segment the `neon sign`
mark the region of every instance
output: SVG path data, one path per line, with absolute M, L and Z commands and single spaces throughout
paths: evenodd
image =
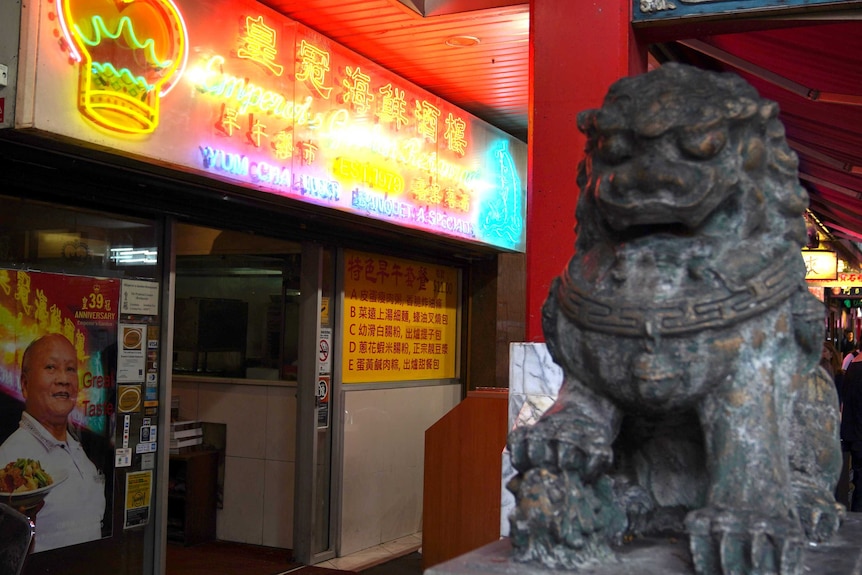
M 181 75 L 187 59 L 187 32 L 181 14 L 171 0 L 60 0 L 57 15 L 72 59 L 79 63 L 79 109 L 84 116 L 99 126 L 114 132 L 130 134 L 153 132 L 159 122 L 160 99 L 167 94 Z
M 246 20 L 246 28 L 242 40 L 242 45 L 237 51 L 237 57 L 252 60 L 261 64 L 277 76 L 281 76 L 285 68 L 274 61 L 277 55 L 277 32 L 264 23 L 263 17 L 253 18 L 249 16 Z
M 388 194 L 399 195 L 405 190 L 404 178 L 398 173 L 379 166 L 342 157 L 338 157 L 334 164 L 332 172 L 335 176 L 339 176 L 355 182 L 363 183 L 368 187 L 381 190 Z
M 515 165 L 506 140 L 501 140 L 490 152 L 496 163 L 497 171 L 498 185 L 493 187 L 490 200 L 484 204 L 480 217 L 480 224 L 488 239 L 515 243 L 523 229 L 522 209 L 520 203 L 521 197 L 518 192 L 520 184 Z
M 523 174 L 526 167 L 526 145 L 309 29 L 251 0 L 57 0 L 57 14 L 44 14 L 40 26 L 54 29 L 38 35 L 39 51 L 53 56 L 37 60 L 45 73 L 36 74 L 34 127 L 169 165 L 177 165 L 250 188 L 464 240 L 522 252 L 525 247 Z M 49 38 L 60 35 L 62 51 Z
M 362 72 L 360 67 L 353 68 L 348 66 L 346 69 L 346 77 L 342 82 L 345 92 L 342 97 L 342 101 L 351 105 L 353 111 L 360 115 L 365 115 L 371 108 L 371 104 L 375 98 L 374 94 L 370 92 L 371 77 L 367 74 Z
M 238 105 L 238 113 L 244 113 L 258 111 L 301 124 L 310 123 L 311 116 L 309 111 L 314 99 L 306 97 L 302 103 L 294 102 L 284 95 L 272 90 L 268 90 L 249 81 L 245 78 L 228 74 L 222 71 L 225 65 L 225 57 L 218 55 L 213 55 L 203 65 L 190 70 L 189 77 L 195 87 L 202 93 L 221 99 L 225 102 Z
M 325 99 L 329 98 L 332 88 L 331 86 L 326 86 L 326 76 L 330 69 L 330 54 L 306 41 L 302 40 L 298 50 L 298 57 L 300 64 L 300 69 L 296 74 L 296 79 L 303 82 L 309 82 L 320 96 Z

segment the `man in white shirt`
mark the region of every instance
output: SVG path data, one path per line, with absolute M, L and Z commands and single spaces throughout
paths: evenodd
M 21 388 L 26 404 L 18 429 L 0 447 L 0 467 L 21 457 L 40 461 L 42 467 L 60 483 L 50 491 L 34 520 L 36 525 L 35 552 L 91 541 L 101 537 L 101 524 L 105 510 L 104 478 L 86 455 L 78 440 L 72 434 L 68 425 L 68 417 L 76 405 L 78 390 L 78 361 L 75 349 L 65 337 L 59 334 L 49 334 L 33 341 L 25 351 L 22 360 Z

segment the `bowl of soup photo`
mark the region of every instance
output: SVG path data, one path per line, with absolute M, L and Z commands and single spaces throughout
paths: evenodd
M 123 336 L 123 345 L 125 349 L 139 349 L 142 339 L 142 331 L 138 328 L 125 328 Z

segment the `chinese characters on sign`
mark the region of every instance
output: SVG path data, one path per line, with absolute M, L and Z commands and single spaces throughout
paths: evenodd
M 458 299 L 458 272 L 455 268 L 351 251 L 345 252 L 345 289 L 342 379 L 344 383 L 359 383 L 452 378 L 456 377 Z
M 856 273 L 841 272 L 837 274 L 837 279 L 823 280 L 814 280 L 808 279 L 807 282 L 809 286 L 833 287 L 858 287 L 862 286 L 862 274 Z
M 431 232 L 516 251 L 524 251 L 526 145 L 319 34 L 255 2 L 242 0 L 131 0 L 121 3 L 60 0 L 44 14 L 39 50 L 35 111 L 35 127 L 165 163 L 179 165 L 254 189 Z
M 833 251 L 823 250 L 803 250 L 802 253 L 806 268 L 806 280 L 833 280 L 837 278 L 837 253 Z

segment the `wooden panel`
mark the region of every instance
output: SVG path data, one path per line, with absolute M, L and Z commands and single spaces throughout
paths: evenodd
M 496 258 L 474 262 L 470 267 L 467 279 L 467 286 L 470 296 L 468 305 L 469 309 L 470 325 L 467 331 L 467 388 L 470 392 L 480 388 L 507 388 L 509 384 L 509 343 L 524 341 L 526 321 L 525 298 L 526 285 L 524 273 L 525 263 L 525 254 L 499 254 Z M 487 345 L 494 340 L 495 346 Z
M 502 452 L 505 446 L 508 423 L 508 390 L 473 392 L 425 432 L 425 446 L 423 513 L 423 570 L 499 539 L 500 531 L 502 464 Z
M 218 468 L 218 451 L 204 450 L 181 454 L 170 454 L 170 480 L 173 484 L 173 489 L 169 489 L 169 524 L 168 533 L 170 539 L 172 534 L 185 545 L 194 545 L 202 542 L 214 540 L 216 536 L 216 484 Z M 171 499 L 178 505 L 175 517 L 179 522 L 176 530 L 171 530 Z

